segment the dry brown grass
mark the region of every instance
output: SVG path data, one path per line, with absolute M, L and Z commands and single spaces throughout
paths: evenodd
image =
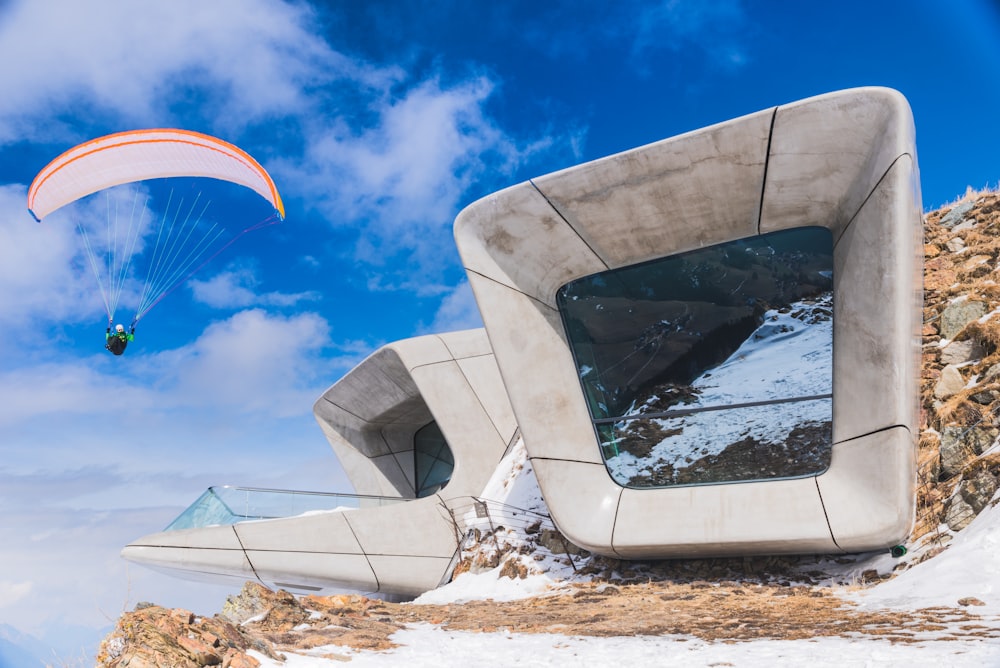
M 945 213 L 949 210 L 960 204 L 968 202 L 974 202 L 985 196 L 995 194 L 1000 190 L 1000 181 L 997 186 L 992 187 L 987 184 L 980 189 L 976 189 L 968 185 L 965 193 L 952 202 L 943 205 L 936 211 Z
M 893 610 L 862 610 L 826 588 L 726 581 L 711 583 L 650 582 L 638 584 L 581 583 L 567 588 L 560 594 L 509 602 L 479 601 L 446 605 L 416 605 L 387 603 L 358 597 L 310 597 L 302 603 L 319 614 L 308 621 L 308 628 L 254 622 L 244 625 L 244 631 L 274 643 L 279 652 L 301 647 L 329 644 L 365 649 L 385 649 L 392 646 L 389 636 L 406 625 L 421 622 L 432 623 L 451 630 L 483 632 L 546 633 L 607 637 L 624 637 L 640 635 L 678 635 L 696 637 L 709 642 L 733 642 L 763 639 L 802 639 L 825 636 L 882 638 L 895 642 L 918 642 L 921 633 L 933 632 L 942 640 L 1000 638 L 1000 628 L 994 619 L 983 618 L 970 609 L 956 606 L 907 611 Z
M 973 340 L 985 349 L 988 355 L 993 353 L 1000 349 L 1000 318 L 993 317 L 984 322 L 974 321 L 968 324 L 956 337 L 957 340 Z
M 979 386 L 964 390 L 948 398 L 936 406 L 935 412 L 942 425 L 958 424 L 972 426 L 980 423 L 988 413 L 988 409 L 970 399 L 970 397 L 982 391 Z M 1000 389 L 996 383 L 989 385 L 995 389 Z

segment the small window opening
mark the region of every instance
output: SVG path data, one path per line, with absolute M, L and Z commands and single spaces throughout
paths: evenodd
M 445 486 L 450 479 L 454 468 L 454 460 L 452 452 L 436 422 L 432 422 L 418 430 L 414 435 L 414 467 L 416 496 L 420 498 L 434 494 Z

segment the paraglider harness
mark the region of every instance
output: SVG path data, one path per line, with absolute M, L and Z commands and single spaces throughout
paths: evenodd
M 112 333 L 110 322 L 106 332 L 106 349 L 117 356 L 123 354 L 126 348 L 128 342 L 134 340 L 134 331 L 135 323 L 133 322 L 130 326 L 129 330 L 127 334 L 123 331 Z

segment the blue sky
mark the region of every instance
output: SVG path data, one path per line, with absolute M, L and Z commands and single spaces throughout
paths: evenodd
M 878 84 L 898 89 L 909 99 L 915 116 L 924 207 L 927 211 L 999 180 L 1000 8 L 987 0 L 806 3 L 720 1 L 506 2 L 391 0 L 300 2 L 277 0 L 105 0 L 100 2 L 8 0 L 0 9 L 0 135 L 0 322 L 6 338 L 0 359 L 0 621 L 34 634 L 73 637 L 67 625 L 77 625 L 96 643 L 100 629 L 141 599 L 209 612 L 219 609 L 228 589 L 193 585 L 124 564 L 117 551 L 135 537 L 159 530 L 212 483 L 342 491 L 350 489 L 310 412 L 315 397 L 380 344 L 415 335 L 480 325 L 452 240 L 451 223 L 460 209 L 482 196 L 525 179 L 773 106 L 842 88 Z M 103 350 L 104 315 L 71 226 L 33 222 L 25 203 L 27 185 L 48 160 L 81 141 L 108 133 L 143 127 L 179 127 L 216 135 L 249 150 L 272 174 L 287 205 L 286 221 L 243 238 L 150 313 L 124 357 L 114 358 Z

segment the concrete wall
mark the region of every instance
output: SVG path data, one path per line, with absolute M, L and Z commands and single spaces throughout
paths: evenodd
M 893 546 L 907 536 L 913 518 L 921 289 L 922 221 L 912 116 L 905 98 L 885 88 L 863 88 L 834 93 L 770 109 L 531 180 L 486 197 L 465 209 L 455 222 L 455 237 L 538 480 L 554 521 L 572 542 L 595 552 L 629 558 L 858 551 Z M 801 226 L 830 228 L 834 239 L 834 405 L 832 465 L 824 474 L 802 479 L 655 489 L 627 489 L 613 482 L 605 467 L 555 300 L 557 289 L 577 278 L 723 242 Z

